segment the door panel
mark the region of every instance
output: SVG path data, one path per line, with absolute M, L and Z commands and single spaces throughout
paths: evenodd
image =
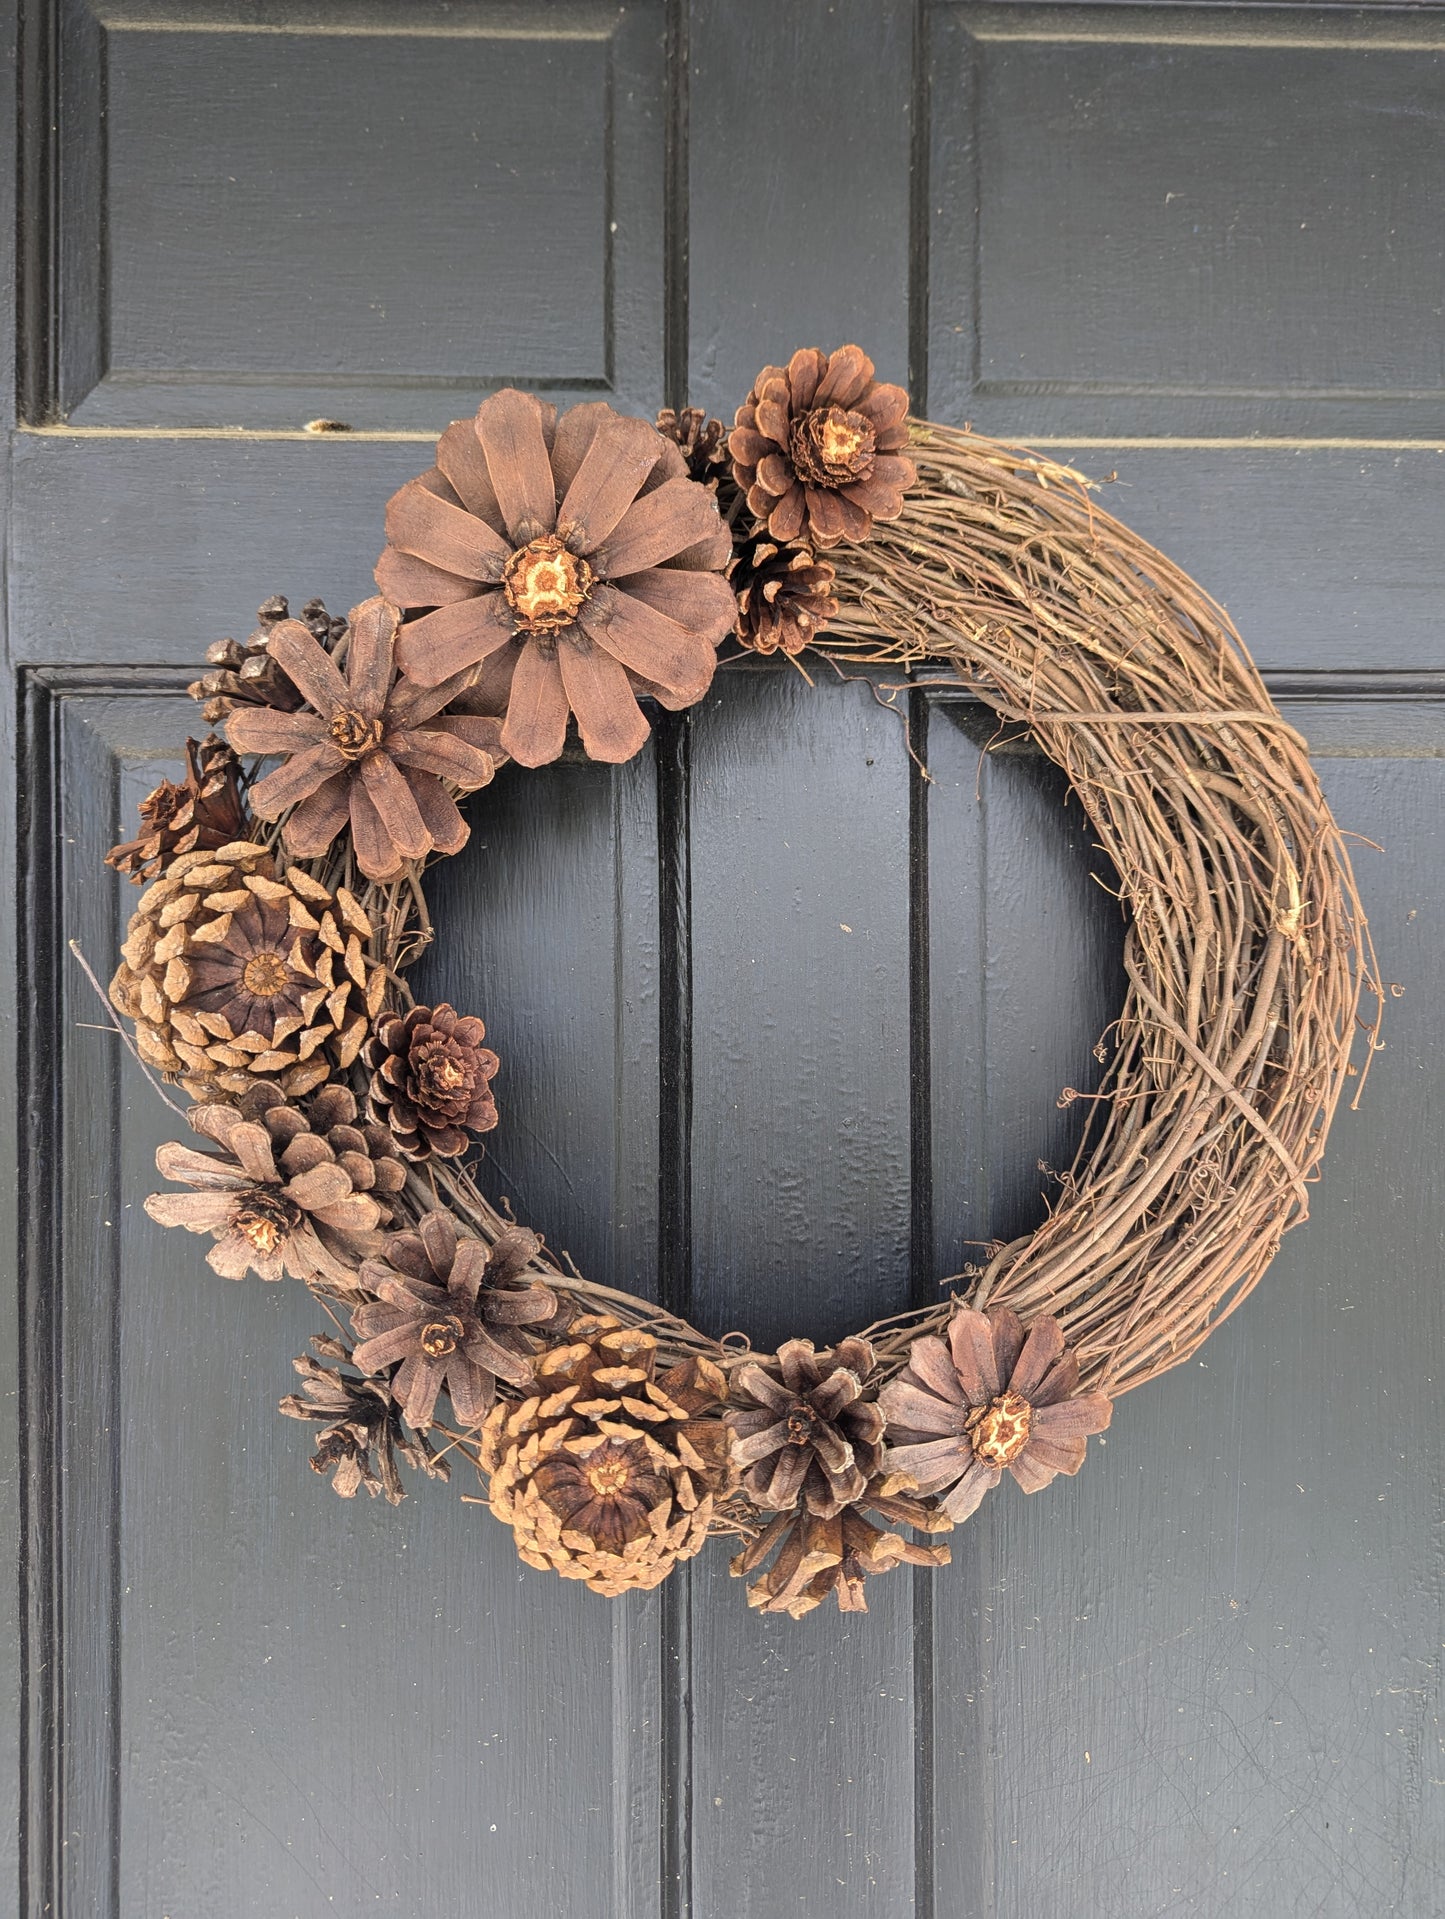
M 930 386 L 939 418 L 970 414 L 983 431 L 1020 435 L 1206 433 L 1409 437 L 1445 396 L 1445 345 L 1438 322 L 1443 243 L 1433 211 L 1444 186 L 1441 20 L 1429 10 L 1095 5 L 941 5 L 927 9 L 932 177 L 929 276 Z
M 1438 1596 L 1428 1506 L 1444 1464 L 1433 1406 L 1442 1353 L 1437 1102 L 1445 476 L 1438 10 L 730 0 L 601 5 L 26 0 L 22 13 L 21 426 L 9 437 L 6 608 L 18 730 L 5 802 L 21 912 L 0 1046 L 18 1035 L 19 1307 L 23 1647 L 11 1744 L 21 1912 L 203 1918 L 429 1909 L 597 1919 L 958 1919 L 1062 1911 L 1425 1915 L 1442 1862 Z M 1194 1364 L 1128 1398 L 1085 1474 L 971 1520 L 946 1572 L 875 1580 L 866 1617 L 759 1620 L 717 1545 L 657 1594 L 609 1604 L 518 1566 L 506 1533 L 448 1489 L 421 1485 L 398 1513 L 336 1498 L 304 1469 L 307 1433 L 274 1413 L 315 1315 L 285 1288 L 226 1286 L 140 1214 L 156 1143 L 177 1127 L 120 1049 L 65 948 L 71 938 L 107 973 L 133 895 L 98 864 L 197 717 L 182 691 L 205 645 L 277 589 L 343 609 L 367 593 L 385 497 L 426 462 L 436 431 L 503 379 L 648 412 L 664 398 L 731 408 L 758 366 L 802 340 L 856 338 L 935 416 L 1042 443 L 1117 483 L 1099 497 L 1224 599 L 1314 751 L 1357 856 L 1393 1002 L 1360 1117 L 1340 1116 L 1312 1221 Z M 1056 770 L 943 688 L 743 666 L 627 768 L 508 769 L 471 803 L 472 843 L 429 883 L 444 939 L 417 984 L 482 1013 L 504 1062 L 483 1180 L 588 1273 L 767 1344 L 793 1330 L 823 1338 L 936 1293 L 938 1280 L 1038 1219 L 1077 1142 L 1122 984 L 1111 878 Z
M 92 7 L 87 0 L 57 0 L 63 54 L 56 80 L 61 141 L 54 161 L 63 212 L 49 241 L 68 292 L 55 343 L 61 404 L 72 423 L 108 427 L 294 427 L 321 416 L 359 428 L 411 428 L 487 386 L 515 381 L 567 398 L 612 391 L 639 408 L 656 407 L 661 386 L 665 70 L 660 5 L 412 0 L 346 0 L 341 6 L 241 5 L 222 0 Z

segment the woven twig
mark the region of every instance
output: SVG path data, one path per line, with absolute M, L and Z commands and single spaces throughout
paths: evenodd
M 912 442 L 920 479 L 898 522 L 876 526 L 866 545 L 835 551 L 840 610 L 816 649 L 841 665 L 944 666 L 958 686 L 1031 735 L 1064 770 L 1115 869 L 1130 920 L 1124 956 L 1128 985 L 1111 1063 L 1062 1194 L 1039 1229 L 996 1250 L 985 1267 L 946 1279 L 940 1303 L 868 1327 L 884 1376 L 898 1372 L 917 1333 L 942 1327 L 958 1300 L 1056 1316 L 1083 1363 L 1084 1380 L 1115 1397 L 1185 1360 L 1259 1281 L 1286 1230 L 1302 1222 L 1357 1039 L 1374 1051 L 1382 996 L 1345 844 L 1325 802 L 1301 737 L 1279 715 L 1227 614 L 1178 568 L 1100 509 L 1083 475 L 1032 454 L 961 431 L 915 422 Z M 664 1363 L 702 1352 L 730 1370 L 750 1356 L 642 1300 L 593 1283 L 543 1257 L 537 1267 L 551 1285 L 657 1335 Z M 318 879 L 353 886 L 378 925 L 376 949 L 398 976 L 432 938 L 416 879 L 376 888 L 358 880 L 343 841 L 334 860 L 315 864 Z M 407 1194 L 416 1212 L 441 1201 L 489 1242 L 507 1225 L 462 1166 L 434 1163 Z

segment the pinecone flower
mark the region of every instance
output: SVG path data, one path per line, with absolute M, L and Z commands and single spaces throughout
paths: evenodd
M 187 1115 L 193 1130 L 223 1146 L 225 1158 L 170 1141 L 157 1148 L 156 1165 L 163 1177 L 190 1186 L 194 1191 L 157 1193 L 146 1200 L 144 1209 L 157 1223 L 212 1235 L 216 1242 L 207 1256 L 208 1265 L 224 1277 L 240 1279 L 252 1270 L 267 1281 L 291 1276 L 349 1290 L 356 1286 L 356 1267 L 380 1246 L 381 1204 L 369 1193 L 357 1191 L 350 1172 L 323 1140 L 304 1127 L 277 1124 L 282 1112 L 295 1114 L 295 1108 L 273 1109 L 255 1120 L 233 1105 L 202 1105 Z
M 792 657 L 804 650 L 837 613 L 839 603 L 833 595 L 836 572 L 830 563 L 818 560 L 807 546 L 796 543 L 780 546 L 763 534 L 742 543 L 730 577 L 738 602 L 738 634 L 743 644 L 764 655 L 780 650 Z
M 212 851 L 246 836 L 246 816 L 238 785 L 239 765 L 229 746 L 213 734 L 200 743 L 186 739 L 186 776 L 180 785 L 164 779 L 138 806 L 143 830 L 135 840 L 117 845 L 106 855 L 106 863 L 138 884 L 155 879 L 174 855 L 194 851 Z
M 762 369 L 728 439 L 734 477 L 758 523 L 781 545 L 804 537 L 819 548 L 866 539 L 874 520 L 892 521 L 902 514 L 904 491 L 916 481 L 916 467 L 901 451 L 908 444 L 907 395 L 903 388 L 875 382 L 873 362 L 854 344 L 827 355 L 816 349 L 799 349 L 786 366 Z
M 937 1509 L 907 1495 L 886 1495 L 876 1481 L 856 1503 L 827 1518 L 807 1511 L 781 1513 L 729 1563 L 733 1577 L 748 1577 L 776 1550 L 774 1562 L 748 1590 L 748 1605 L 767 1613 L 785 1613 L 797 1620 L 833 1595 L 841 1612 L 867 1611 L 864 1579 L 903 1564 L 937 1567 L 950 1562 L 948 1546 L 920 1545 L 872 1524 L 864 1515 L 865 1508 L 889 1520 L 932 1533 L 951 1531 L 952 1521 Z
M 485 1028 L 479 1017 L 458 1015 L 448 1003 L 435 1007 L 417 1006 L 405 1015 L 390 1014 L 381 1018 L 363 1050 L 363 1062 L 371 1073 L 367 1112 L 373 1121 L 388 1126 L 402 1153 L 412 1160 L 457 1157 L 467 1148 L 469 1137 L 495 1128 L 498 1117 L 490 1083 L 501 1065 L 495 1052 L 484 1046 Z
M 270 853 L 246 840 L 209 851 L 181 854 L 139 899 L 110 989 L 112 1004 L 134 1023 L 141 1057 L 200 1101 L 242 1095 L 263 1078 L 293 1098 L 312 1090 L 331 1075 L 328 1053 L 341 1067 L 351 1064 L 380 1005 L 387 975 L 362 950 L 373 929 L 354 897 L 342 887 L 334 895 L 299 868 L 288 868 L 278 880 Z
M 656 417 L 656 430 L 679 447 L 690 475 L 694 480 L 707 483 L 725 475 L 728 469 L 727 429 L 721 420 L 708 416 L 703 408 L 690 407 L 681 410 L 663 409 Z
M 520 1404 L 498 1403 L 483 1427 L 482 1464 L 489 1475 L 493 1514 L 511 1526 L 524 1563 L 584 1582 L 606 1597 L 658 1585 L 679 1561 L 696 1555 L 706 1538 L 716 1501 L 730 1489 L 726 1430 L 711 1412 L 727 1395 L 722 1371 L 705 1358 L 690 1359 L 656 1377 L 656 1339 L 602 1314 L 575 1320 L 570 1343 L 539 1355 L 532 1394 Z
M 331 1081 L 298 1106 L 289 1105 L 273 1085 L 259 1084 L 238 1102 L 243 1116 L 263 1124 L 279 1150 L 287 1148 L 303 1133 L 313 1134 L 320 1146 L 297 1149 L 318 1162 L 329 1155 L 346 1169 L 355 1191 L 368 1194 L 376 1201 L 382 1226 L 392 1223 L 395 1201 L 405 1187 L 407 1173 L 389 1129 L 372 1123 L 360 1123 L 357 1099 L 345 1084 Z
M 722 572 L 732 553 L 712 492 L 692 480 L 680 449 L 644 420 L 622 416 L 600 401 L 574 407 L 560 418 L 533 396 L 507 388 L 484 401 L 474 421 L 452 423 L 437 444 L 437 467 L 402 488 L 387 505 L 387 546 L 375 570 L 379 588 L 404 609 L 436 609 L 404 627 L 396 644 L 402 671 L 420 686 L 434 686 L 481 666 L 492 710 L 505 711 L 501 745 L 520 765 L 537 766 L 556 760 L 564 747 L 569 714 L 575 715 L 584 748 L 596 760 L 615 763 L 632 758 L 649 735 L 636 695 L 647 692 L 675 709 L 696 702 L 711 684 L 717 646 L 733 626 L 735 604 Z
M 288 618 L 288 601 L 280 595 L 268 599 L 258 610 L 258 627 L 243 645 L 230 638 L 217 641 L 207 649 L 206 659 L 213 670 L 189 687 L 190 696 L 201 702 L 205 720 L 215 726 L 239 706 L 259 706 L 290 712 L 302 705 L 302 693 L 269 655 L 269 640 L 274 629 Z M 300 619 L 320 645 L 330 652 L 346 633 L 346 621 L 330 616 L 320 598 L 305 604 Z
M 866 1382 L 875 1365 L 873 1350 L 863 1339 L 850 1338 L 819 1354 L 807 1339 L 785 1341 L 772 1365 L 754 1362 L 740 1368 L 733 1377 L 733 1407 L 725 1417 L 732 1436 L 732 1461 L 744 1470 L 743 1491 L 761 1510 L 787 1512 L 801 1505 L 817 1517 L 830 1518 L 861 1497 L 868 1484 L 881 1470 L 884 1418 L 876 1400 L 867 1394 Z
M 320 1425 L 309 1466 L 320 1475 L 330 1474 L 333 1488 L 340 1497 L 350 1498 L 363 1488 L 373 1497 L 380 1493 L 394 1506 L 405 1497 L 396 1456 L 413 1468 L 445 1482 L 450 1476 L 449 1462 L 435 1453 L 423 1434 L 409 1434 L 402 1424 L 399 1409 L 386 1381 L 321 1364 L 321 1357 L 350 1363 L 352 1356 L 345 1344 L 326 1336 L 314 1336 L 311 1343 L 319 1358 L 303 1355 L 292 1362 L 302 1381 L 302 1392 L 281 1398 L 279 1409 L 283 1415 Z
M 470 790 L 489 783 L 499 758 L 496 722 L 468 716 L 437 717 L 456 689 L 397 685 L 393 653 L 399 614 L 385 599 L 375 598 L 352 610 L 344 674 L 301 622 L 283 621 L 269 634 L 268 653 L 300 689 L 306 707 L 290 714 L 254 707 L 234 710 L 226 723 L 230 744 L 242 753 L 289 756 L 251 790 L 251 805 L 259 817 L 272 821 L 291 809 L 282 834 L 288 850 L 297 860 L 322 856 L 349 819 L 355 860 L 366 877 L 382 882 L 399 876 L 406 861 L 418 861 L 434 850 L 454 854 L 466 843 L 469 831 L 445 782 Z
M 370 1375 L 398 1366 L 390 1388 L 409 1426 L 424 1433 L 432 1424 L 438 1395 L 445 1389 L 460 1424 L 478 1426 L 495 1400 L 498 1378 L 522 1390 L 532 1384 L 532 1363 L 517 1329 L 548 1320 L 556 1310 L 556 1296 L 548 1286 L 521 1276 L 540 1245 L 535 1236 L 517 1229 L 502 1236 L 490 1252 L 481 1240 L 460 1237 L 449 1214 L 436 1210 L 422 1217 L 415 1232 L 391 1235 L 382 1258 L 368 1261 L 361 1271 L 361 1284 L 377 1298 L 357 1306 L 352 1319 L 358 1339 L 352 1363 Z
M 1077 1354 L 1066 1348 L 1058 1320 L 1041 1316 L 1025 1331 L 1016 1313 L 1004 1307 L 985 1312 L 962 1307 L 950 1322 L 947 1339 L 925 1334 L 912 1343 L 905 1372 L 884 1386 L 879 1398 L 887 1420 L 887 1467 L 910 1476 L 920 1491 L 938 1495 L 941 1509 L 957 1522 L 970 1516 L 1007 1468 L 1026 1493 L 1040 1490 L 1059 1473 L 1076 1474 L 1085 1458 L 1087 1436 L 1108 1428 L 1112 1403 L 1103 1393 L 1080 1394 Z

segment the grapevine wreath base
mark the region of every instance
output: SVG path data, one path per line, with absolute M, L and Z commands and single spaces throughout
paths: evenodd
M 564 413 L 507 389 L 441 435 L 435 465 L 390 500 L 375 597 L 343 619 L 270 601 L 250 642 L 218 642 L 194 691 L 215 733 L 187 745 L 185 777 L 144 801 L 140 833 L 110 863 L 144 885 L 110 992 L 145 1066 L 185 1091 L 198 1144 L 163 1145 L 151 1217 L 209 1237 L 218 1274 L 301 1281 L 330 1317 L 281 1411 L 315 1426 L 312 1466 L 342 1493 L 403 1497 L 402 1468 L 442 1478 L 467 1461 L 525 1560 L 609 1594 L 655 1585 L 713 1535 L 732 1535 L 753 1606 L 798 1617 L 827 1598 L 859 1610 L 867 1574 L 948 1559 L 937 1538 L 968 1517 L 1007 1471 L 1026 1493 L 1077 1469 L 1119 1395 L 1186 1359 L 1256 1283 L 1307 1203 L 1375 970 L 1345 851 L 1299 737 L 1279 716 L 1226 615 L 1178 569 L 1098 509 L 1088 481 L 1045 458 L 907 416 L 907 399 L 853 346 L 764 369 L 730 430 L 692 410 L 647 423 L 590 403 Z M 526 769 L 558 759 L 572 724 L 590 756 L 619 763 L 647 739 L 644 698 L 679 710 L 703 696 L 728 636 L 754 650 L 942 672 L 1061 765 L 1117 875 L 1128 918 L 1125 1007 L 1096 1051 L 1107 1066 L 1082 1145 L 1040 1228 L 942 1281 L 939 1304 L 876 1323 L 828 1350 L 794 1338 L 772 1354 L 713 1338 L 641 1299 L 592 1284 L 484 1198 L 472 1174 L 479 1138 L 499 1122 L 482 1019 L 412 1000 L 406 969 L 433 937 L 421 881 L 428 861 L 466 842 L 457 796 L 484 787 L 507 758 Z

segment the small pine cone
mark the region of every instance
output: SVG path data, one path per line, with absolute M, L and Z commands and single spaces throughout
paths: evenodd
M 489 1474 L 491 1511 L 512 1528 L 520 1557 L 529 1565 L 581 1581 L 605 1596 L 657 1586 L 679 1561 L 695 1556 L 706 1539 L 715 1504 L 731 1487 L 726 1431 L 714 1413 L 728 1392 L 722 1371 L 706 1358 L 691 1358 L 656 1378 L 656 1339 L 602 1314 L 575 1320 L 569 1345 L 539 1355 L 533 1397 L 493 1407 L 482 1432 L 482 1465 Z
M 717 479 L 728 470 L 727 428 L 721 420 L 709 417 L 703 408 L 689 407 L 681 410 L 663 409 L 656 417 L 656 429 L 680 448 L 691 478 L 704 483 Z
M 290 617 L 286 598 L 276 594 L 258 608 L 258 626 L 243 645 L 230 638 L 217 641 L 207 648 L 206 659 L 213 670 L 188 687 L 191 697 L 202 703 L 203 718 L 211 725 L 219 724 L 237 707 L 260 706 L 290 713 L 303 706 L 302 693 L 268 653 L 271 632 Z M 347 630 L 346 620 L 330 616 L 321 599 L 311 599 L 302 610 L 301 621 L 323 648 L 331 652 Z
M 747 1577 L 777 1549 L 777 1558 L 748 1590 L 748 1605 L 764 1612 L 801 1617 L 833 1594 L 841 1612 L 867 1611 L 864 1578 L 903 1564 L 937 1567 L 950 1562 L 949 1547 L 914 1544 L 897 1533 L 880 1529 L 863 1516 L 865 1508 L 886 1519 L 932 1533 L 950 1531 L 952 1522 L 935 1507 L 910 1496 L 884 1492 L 886 1481 L 873 1481 L 857 1502 L 826 1518 L 808 1511 L 781 1513 L 729 1563 L 733 1577 Z
M 304 1101 L 299 1109 L 287 1105 L 274 1085 L 259 1085 L 240 1099 L 243 1114 L 260 1119 L 274 1138 L 291 1137 L 304 1128 L 317 1136 L 350 1176 L 354 1191 L 368 1193 L 378 1205 L 382 1225 L 391 1225 L 396 1214 L 396 1201 L 406 1185 L 406 1169 L 389 1129 L 360 1119 L 358 1102 L 348 1086 L 332 1080 Z
M 302 1382 L 302 1391 L 280 1399 L 281 1414 L 320 1425 L 309 1466 L 318 1474 L 330 1474 L 334 1491 L 349 1499 L 363 1488 L 371 1497 L 381 1493 L 395 1506 L 406 1496 L 397 1465 L 398 1454 L 412 1468 L 444 1481 L 451 1475 L 448 1460 L 437 1455 L 424 1435 L 408 1433 L 401 1423 L 400 1411 L 386 1381 L 321 1364 L 322 1357 L 351 1363 L 351 1349 L 329 1336 L 314 1336 L 311 1343 L 319 1358 L 304 1354 L 292 1363 Z
M 142 832 L 135 840 L 112 847 L 105 862 L 139 885 L 156 878 L 173 855 L 199 850 L 208 852 L 246 837 L 247 821 L 238 783 L 239 762 L 227 744 L 212 733 L 199 743 L 186 739 L 186 774 L 181 785 L 164 779 L 139 805 Z
M 739 1368 L 733 1379 L 733 1406 L 726 1416 L 735 1465 L 744 1470 L 743 1491 L 763 1511 L 790 1511 L 801 1505 L 817 1517 L 831 1518 L 857 1499 L 881 1469 L 884 1416 L 866 1382 L 876 1363 L 869 1343 L 855 1336 L 820 1354 L 806 1338 L 786 1341 L 771 1364 L 753 1362 Z
M 469 1137 L 495 1128 L 498 1116 L 490 1084 L 500 1065 L 497 1055 L 482 1044 L 486 1030 L 480 1018 L 459 1016 L 448 1003 L 435 1007 L 417 1006 L 404 1016 L 390 1014 L 379 1020 L 363 1051 L 363 1062 L 371 1073 L 367 1112 L 374 1122 L 388 1126 L 402 1153 L 411 1160 L 457 1157 L 467 1148 Z
M 345 1083 L 332 1080 L 298 1105 L 288 1102 L 272 1082 L 255 1083 L 237 1102 L 242 1118 L 262 1125 L 283 1163 L 294 1171 L 333 1162 L 346 1173 L 354 1194 L 365 1195 L 375 1210 L 379 1228 L 393 1223 L 397 1200 L 406 1184 L 406 1169 L 386 1128 L 360 1123 L 357 1100 Z M 375 1233 L 362 1242 L 334 1237 L 324 1219 L 317 1226 L 318 1237 L 347 1265 L 354 1268 L 360 1258 L 378 1253 L 381 1244 Z
M 293 1099 L 313 1090 L 357 1057 L 370 1021 L 379 1011 L 387 973 L 365 956 L 373 928 L 354 897 L 343 887 L 333 895 L 298 867 L 278 873 L 269 851 L 244 840 L 209 851 L 180 854 L 140 898 L 109 990 L 113 1005 L 134 1024 L 141 1057 L 200 1101 L 238 1099 L 263 1080 Z
M 242 1105 L 205 1104 L 188 1114 L 192 1129 L 223 1147 L 224 1158 L 172 1141 L 157 1149 L 156 1164 L 163 1177 L 194 1188 L 189 1192 L 166 1191 L 147 1198 L 145 1211 L 160 1224 L 208 1234 L 215 1240 L 207 1263 L 222 1276 L 240 1280 L 250 1271 L 269 1281 L 291 1274 L 320 1290 L 355 1296 L 360 1263 L 382 1249 L 382 1202 L 354 1182 L 350 1165 L 310 1128 L 300 1110 L 270 1096 L 275 1089 L 254 1089 Z
M 540 1246 L 536 1236 L 519 1229 L 501 1235 L 491 1248 L 475 1237 L 459 1237 L 452 1216 L 439 1208 L 424 1215 L 413 1232 L 391 1234 L 381 1258 L 368 1261 L 359 1274 L 364 1288 L 374 1296 L 355 1308 L 352 1321 L 359 1340 L 353 1362 L 368 1374 L 396 1370 L 390 1386 L 409 1426 L 423 1432 L 433 1423 L 437 1397 L 445 1389 L 460 1424 L 478 1426 L 495 1401 L 498 1379 L 523 1392 L 533 1386 L 532 1343 L 526 1330 L 545 1323 L 555 1313 L 556 1299 L 550 1288 L 524 1271 Z
M 739 602 L 738 634 L 743 644 L 764 655 L 779 650 L 792 657 L 806 648 L 837 613 L 839 603 L 833 595 L 836 571 L 830 563 L 817 559 L 809 547 L 796 543 L 780 546 L 764 535 L 741 542 L 730 578 Z
M 819 548 L 867 539 L 875 521 L 894 521 L 902 515 L 905 490 L 916 482 L 916 466 L 904 453 L 909 437 L 906 391 L 874 380 L 874 362 L 856 345 L 846 345 L 827 355 L 816 349 L 799 349 L 785 366 L 762 369 L 728 436 L 733 476 L 760 528 L 781 544 L 803 538 Z

